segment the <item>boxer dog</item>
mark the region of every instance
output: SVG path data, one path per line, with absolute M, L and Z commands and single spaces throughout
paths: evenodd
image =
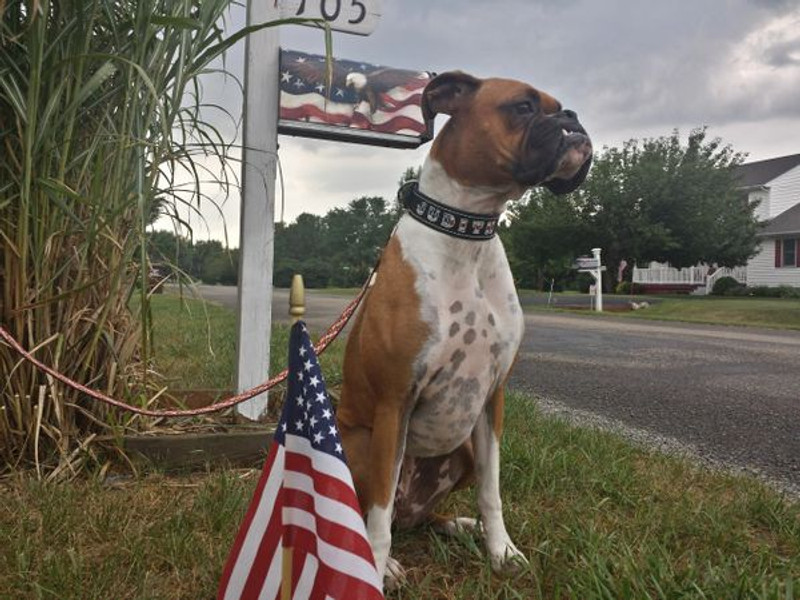
M 503 426 L 504 386 L 524 332 L 523 316 L 503 246 L 493 230 L 508 201 L 517 199 L 531 186 L 542 185 L 557 193 L 568 193 L 582 184 L 591 163 L 592 145 L 576 116 L 551 96 L 524 83 L 506 79 L 479 79 L 461 72 L 447 72 L 432 79 L 424 90 L 421 107 L 427 121 L 440 113 L 451 116 L 435 140 L 422 169 L 418 186 L 402 191 L 407 209 L 384 251 L 373 287 L 369 290 L 348 339 L 344 363 L 344 377 L 337 419 L 379 573 L 390 588 L 403 579 L 403 570 L 390 556 L 391 526 L 410 527 L 430 520 L 446 533 L 479 526 L 494 570 L 501 571 L 527 561 L 511 540 L 503 521 L 499 483 L 499 448 Z M 476 481 L 480 524 L 473 519 L 446 520 L 432 515 L 435 505 L 451 491 L 472 482 Z

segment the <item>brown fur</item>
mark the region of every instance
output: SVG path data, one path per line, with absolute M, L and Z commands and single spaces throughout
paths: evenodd
M 368 294 L 348 339 L 342 395 L 343 401 L 338 410 L 337 419 L 362 510 L 366 511 L 372 504 L 387 505 L 390 499 L 396 453 L 413 378 L 412 365 L 429 334 L 428 326 L 419 319 L 419 298 L 414 291 L 414 271 L 403 259 L 399 241 L 393 237 L 383 253 L 378 277 Z M 392 365 L 386 365 L 386 356 L 395 357 Z

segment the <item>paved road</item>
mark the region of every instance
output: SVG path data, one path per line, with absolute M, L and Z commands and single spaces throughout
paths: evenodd
M 337 318 L 353 297 L 321 293 L 314 290 L 306 290 L 306 315 L 304 319 L 308 324 L 312 334 L 320 334 L 327 330 L 328 326 Z M 237 288 L 229 286 L 199 285 L 196 288 L 200 296 L 210 301 L 217 302 L 235 311 L 238 310 Z M 272 316 L 273 322 L 288 324 L 289 320 L 288 312 L 289 308 L 289 289 L 277 289 L 273 289 Z M 167 289 L 172 292 L 172 287 Z
M 526 334 L 510 384 L 514 388 L 527 390 L 577 409 L 585 410 L 695 446 L 707 457 L 756 469 L 793 486 L 800 486 L 800 333 L 733 327 L 722 327 L 656 322 L 633 322 L 619 318 L 599 319 L 551 313 L 536 313 L 526 316 Z
M 800 486 L 800 333 L 744 328 L 632 321 L 618 318 L 599 319 L 556 313 L 537 312 L 526 315 L 526 333 L 511 381 L 512 388 L 527 390 L 575 409 L 580 409 L 692 445 L 711 458 L 759 470 L 794 487 Z M 319 332 L 337 317 L 350 298 L 312 291 L 307 292 L 308 322 Z M 236 309 L 235 288 L 200 286 L 200 293 L 204 296 Z M 287 320 L 288 292 L 276 289 L 272 317 L 277 321 Z

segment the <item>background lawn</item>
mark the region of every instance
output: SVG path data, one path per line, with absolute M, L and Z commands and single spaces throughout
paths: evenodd
M 606 307 L 610 309 L 601 315 L 589 311 L 589 296 L 585 294 L 554 294 L 555 302 L 548 307 L 546 303 L 547 294 L 522 290 L 519 295 L 525 310 L 556 310 L 591 316 L 617 316 L 629 318 L 678 321 L 712 324 L 776 328 L 781 329 L 800 329 L 800 300 L 795 299 L 698 296 L 626 296 L 606 295 Z M 650 306 L 644 309 L 618 312 L 614 310 L 613 300 L 621 302 L 626 306 L 631 302 L 649 302 Z M 585 310 L 576 310 L 570 307 L 581 306 Z

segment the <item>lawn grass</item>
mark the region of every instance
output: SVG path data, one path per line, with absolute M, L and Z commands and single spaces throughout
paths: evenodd
M 800 300 L 794 299 L 766 298 L 685 297 L 680 298 L 663 298 L 648 308 L 621 314 L 633 318 L 693 322 L 698 323 L 760 327 L 800 330 Z
M 217 304 L 197 299 L 182 299 L 176 295 L 164 295 L 152 296 L 153 336 L 155 368 L 171 389 L 211 389 L 230 390 L 235 387 L 236 369 L 236 316 L 234 312 Z M 289 335 L 289 327 L 274 323 L 270 354 L 270 376 L 274 376 L 286 367 Z M 327 382 L 334 387 L 342 381 L 343 339 L 334 342 L 320 358 Z
M 533 399 L 513 394 L 508 401 L 501 474 L 506 524 L 517 545 L 531 560 L 530 567 L 515 577 L 504 579 L 492 576 L 479 539 L 471 535 L 448 540 L 425 528 L 395 534 L 395 555 L 408 569 L 409 585 L 388 597 L 401 599 L 680 598 L 770 598 L 785 600 L 800 596 L 800 509 L 752 479 L 703 471 L 679 459 L 637 449 L 611 434 L 576 427 L 537 411 Z M 108 485 L 90 479 L 61 485 L 43 485 L 23 476 L 0 485 L 0 599 L 212 599 L 225 559 L 253 489 L 258 472 L 243 470 L 219 471 L 170 477 L 156 474 Z M 466 490 L 453 496 L 445 510 L 462 515 L 474 515 L 474 491 Z
M 537 411 L 535 399 L 519 394 L 509 395 L 502 451 L 501 487 L 508 530 L 532 564 L 520 574 L 506 579 L 493 576 L 478 537 L 442 538 L 426 528 L 395 534 L 395 554 L 408 570 L 409 583 L 389 599 L 469 599 L 764 598 L 785 600 L 800 597 L 800 507 L 753 479 L 702 470 L 681 459 L 639 449 L 609 433 L 580 428 Z M 203 473 L 168 476 L 152 472 L 137 479 L 102 480 L 89 477 L 66 484 L 44 485 L 25 475 L 0 481 L 0 600 L 201 599 L 214 597 L 222 567 L 256 483 L 257 470 L 216 469 Z M 228 311 L 207 305 L 212 334 L 209 339 L 205 314 L 200 303 L 181 308 L 177 298 L 157 298 L 153 306 L 157 365 L 186 388 L 201 377 L 210 343 L 218 360 L 233 366 L 233 349 L 226 350 L 236 328 Z M 464 490 L 449 499 L 444 511 L 465 516 L 475 515 L 474 490 Z M 341 372 L 341 342 L 323 358 L 331 362 L 324 375 L 334 385 Z M 285 361 L 285 330 L 273 339 L 273 358 Z M 231 373 L 221 366 L 203 382 L 219 388 Z
M 601 314 L 584 310 L 579 311 L 563 308 L 564 304 L 580 304 L 588 308 L 589 304 L 588 296 L 584 295 L 577 301 L 574 294 L 554 294 L 556 301 L 552 306 L 531 302 L 534 297 L 542 296 L 542 292 L 521 291 L 520 295 L 525 311 L 557 311 L 590 316 L 609 316 L 642 319 L 676 321 L 709 324 L 760 327 L 780 329 L 800 330 L 800 299 L 723 297 L 705 296 L 605 296 L 605 298 L 622 299 L 625 303 L 647 301 L 651 303 L 649 307 L 634 311 L 621 312 L 610 310 Z

